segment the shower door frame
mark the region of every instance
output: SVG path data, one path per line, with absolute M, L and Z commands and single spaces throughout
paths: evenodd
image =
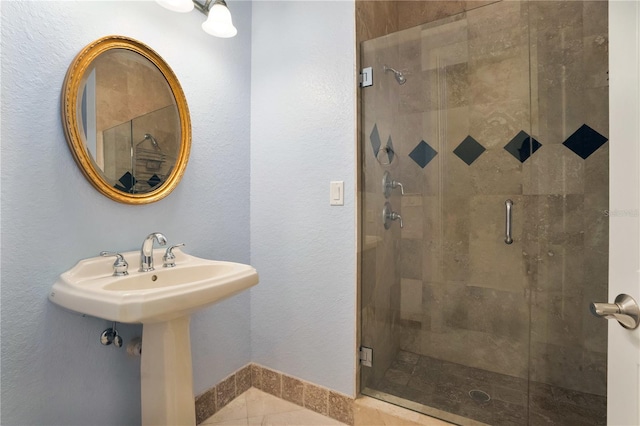
M 616 209 L 636 212 L 640 210 L 640 3 L 613 0 L 609 2 L 610 90 L 609 112 L 610 120 L 610 154 L 610 210 Z M 607 403 L 607 420 L 610 425 L 631 424 L 640 424 L 640 328 L 633 331 L 622 329 L 615 321 L 610 321 L 608 334 Z M 610 220 L 609 267 L 609 301 L 613 300 L 617 294 L 625 292 L 640 301 L 640 214 L 634 214 L 622 221 Z M 357 171 L 358 197 L 358 260 L 362 254 L 361 240 L 362 232 L 362 175 Z M 357 167 L 361 169 L 362 148 L 360 130 L 356 139 Z M 357 266 L 358 292 L 357 305 L 360 309 L 361 269 Z M 357 341 L 360 347 L 362 327 L 361 319 L 358 314 Z M 355 376 L 357 391 L 361 392 L 360 367 Z M 361 116 L 360 111 L 357 115 L 357 125 L 361 129 Z M 360 69 L 360 54 L 357 54 L 357 69 Z

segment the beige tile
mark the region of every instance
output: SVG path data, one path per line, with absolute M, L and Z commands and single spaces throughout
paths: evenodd
M 405 279 L 401 279 L 400 289 L 401 293 L 400 300 L 400 318 L 417 321 L 421 321 L 423 313 L 422 310 L 422 280 Z
M 485 332 L 455 328 L 452 328 L 439 332 L 421 330 L 421 341 L 422 347 L 420 353 L 436 358 L 449 360 L 449 361 L 502 374 L 518 377 L 527 377 L 528 371 L 527 355 L 529 350 L 528 341 L 518 341 L 500 336 L 495 336 Z
M 235 419 L 218 422 L 208 423 L 210 422 L 203 423 L 203 425 L 227 426 L 248 426 L 248 422 L 247 418 L 242 418 L 244 419 Z M 261 423 L 256 423 L 259 424 Z
M 250 369 L 251 367 L 251 382 L 252 386 L 258 389 L 262 389 L 262 367 L 256 364 L 251 364 Z
M 426 426 L 443 426 L 450 425 L 450 423 L 428 416 L 369 397 L 358 397 L 354 405 L 355 426 L 415 426 L 419 425 Z
M 384 420 L 383 420 L 378 411 L 378 410 L 364 406 L 356 405 L 354 408 L 354 426 L 385 426 Z
M 215 388 L 215 386 L 204 393 L 196 397 L 195 403 L 196 413 L 196 423 L 200 423 L 204 421 L 214 414 L 216 413 Z
M 357 40 L 360 41 L 368 40 L 388 34 L 397 31 L 397 9 L 395 1 L 362 1 L 356 1 L 356 24 Z
M 328 392 L 327 390 L 309 383 L 305 383 L 304 392 L 304 405 L 305 407 L 324 415 L 326 415 L 328 411 Z
M 266 368 L 262 368 L 262 390 L 271 394 L 280 398 L 282 394 L 282 374 L 278 372 Z
M 290 402 L 281 399 L 254 388 L 252 388 L 244 394 L 246 399 L 247 414 L 249 418 L 263 416 L 271 414 L 295 411 L 300 411 L 302 408 Z
M 202 424 L 206 425 L 213 424 L 236 424 L 234 423 L 226 423 L 229 422 L 241 420 L 246 422 L 248 416 L 247 411 L 247 402 L 244 394 L 239 396 L 228 404 L 222 409 L 212 416 L 204 421 Z
M 348 425 L 353 425 L 354 421 L 353 406 L 353 399 L 341 394 L 331 391 L 329 393 L 328 416 Z
M 522 292 L 526 283 L 526 271 L 524 270 L 522 250 L 522 240 L 523 218 L 525 213 L 522 196 L 487 196 L 472 197 L 470 204 L 470 228 L 471 232 L 469 246 L 471 262 L 470 267 L 470 281 L 475 286 L 484 287 L 516 292 Z M 513 200 L 513 226 L 512 233 L 514 241 L 511 245 L 504 244 L 505 202 L 507 198 Z M 500 264 L 500 269 L 494 266 Z M 510 277 L 506 281 L 504 277 Z
M 449 17 L 460 13 L 465 10 L 466 1 L 452 0 L 445 1 L 397 1 L 398 15 L 399 30 Z
M 261 426 L 264 417 L 262 416 L 258 416 L 254 417 L 249 417 L 247 420 L 247 422 L 248 426 Z
M 261 424 L 264 426 L 327 426 L 340 426 L 345 424 L 338 421 L 314 412 L 310 410 L 298 410 L 300 411 L 281 413 L 271 414 L 264 416 Z
M 252 379 L 252 374 L 251 365 L 247 365 L 236 373 L 236 394 L 239 395 L 247 391 L 251 387 Z
M 403 220 L 403 224 L 404 226 L 401 231 L 402 238 L 406 238 L 423 239 L 423 206 L 405 206 L 403 200 L 401 209 L 401 213 Z
M 216 387 L 216 407 L 218 411 L 231 402 L 236 396 L 235 383 L 235 374 L 220 382 Z
M 282 399 L 293 403 L 300 406 L 303 406 L 304 386 L 303 382 L 295 378 L 284 375 L 282 377 Z
M 585 192 L 584 183 L 585 179 L 584 160 L 561 144 L 551 144 L 543 146 L 530 157 L 523 166 L 523 194 L 580 194 Z

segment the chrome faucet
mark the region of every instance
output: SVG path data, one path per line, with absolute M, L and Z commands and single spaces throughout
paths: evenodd
M 141 272 L 154 271 L 153 260 L 153 243 L 155 239 L 160 245 L 164 246 L 167 242 L 166 237 L 161 233 L 150 233 L 145 239 L 142 245 L 140 256 L 140 267 L 139 271 Z

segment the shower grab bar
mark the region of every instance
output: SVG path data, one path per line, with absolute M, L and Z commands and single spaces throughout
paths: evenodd
M 512 211 L 513 201 L 509 199 L 505 200 L 506 217 L 505 238 L 504 240 L 506 244 L 513 244 L 512 231 Z

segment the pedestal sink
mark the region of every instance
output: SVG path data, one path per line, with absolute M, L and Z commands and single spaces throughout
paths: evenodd
M 140 251 L 122 253 L 129 266 L 129 276 L 113 276 L 113 258 L 98 257 L 81 260 L 74 267 L 60 275 L 49 295 L 49 300 L 62 307 L 81 313 L 118 322 L 143 324 L 143 348 L 141 360 L 142 425 L 195 425 L 195 414 L 189 322 L 192 313 L 238 293 L 258 283 L 258 274 L 251 265 L 229 262 L 208 260 L 192 256 L 175 249 L 175 267 L 164 269 L 162 258 L 165 250 L 153 250 L 155 271 L 139 272 L 137 266 L 140 261 Z

